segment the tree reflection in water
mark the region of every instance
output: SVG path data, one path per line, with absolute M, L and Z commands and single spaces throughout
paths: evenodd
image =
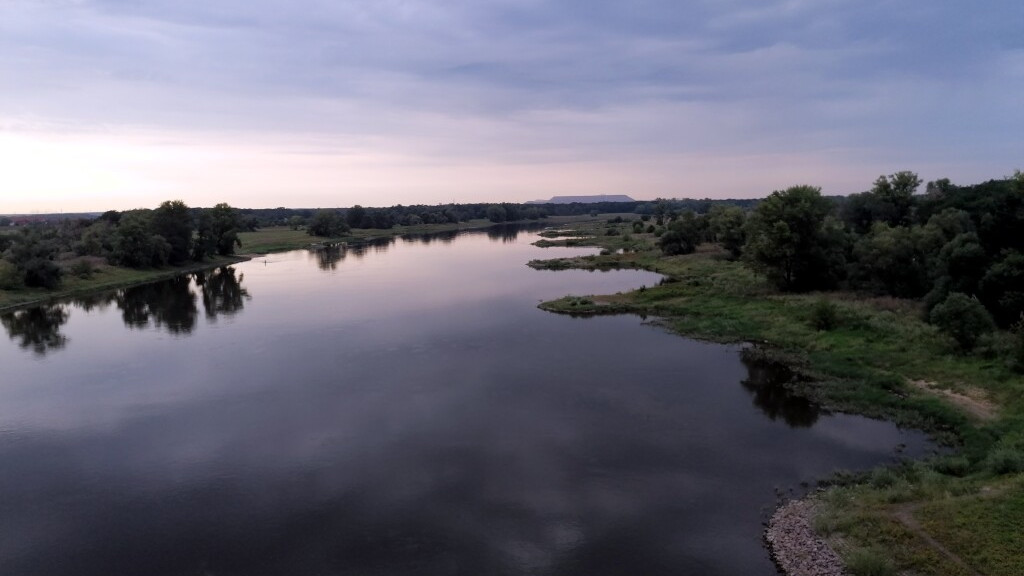
M 55 304 L 39 306 L 7 313 L 0 316 L 0 321 L 11 339 L 17 341 L 21 348 L 28 349 L 41 356 L 51 351 L 63 348 L 67 342 L 67 338 L 60 332 L 60 328 L 66 323 L 69 317 L 69 313 L 64 305 Z
M 336 270 L 338 263 L 344 260 L 347 254 L 347 248 L 339 245 L 331 245 L 315 248 L 310 250 L 316 258 L 318 269 L 325 271 L 331 271 Z
M 795 380 L 793 371 L 782 363 L 770 360 L 746 350 L 741 355 L 741 360 L 748 371 L 748 377 L 741 382 L 743 388 L 752 394 L 754 404 L 772 420 L 781 419 L 792 428 L 809 428 L 816 423 L 821 412 L 821 408 L 805 397 L 794 393 L 787 385 Z
M 118 292 L 115 298 L 118 307 L 122 312 L 122 320 L 129 328 L 145 328 L 152 322 L 157 328 L 165 328 L 169 333 L 184 335 L 190 334 L 196 325 L 197 311 L 194 292 L 191 288 L 191 276 L 179 276 L 168 280 L 128 288 Z
M 202 292 L 202 300 L 206 316 L 209 320 L 215 320 L 218 315 L 232 315 L 243 309 L 244 302 L 251 299 L 249 292 L 241 286 L 245 275 L 236 275 L 235 267 L 222 267 L 210 272 L 200 272 L 195 275 L 196 283 Z

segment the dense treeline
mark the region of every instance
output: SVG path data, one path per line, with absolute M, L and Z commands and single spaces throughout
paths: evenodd
M 348 229 L 389 229 L 396 225 L 409 226 L 466 222 L 477 219 L 487 219 L 496 223 L 543 219 L 549 216 L 566 216 L 611 213 L 633 213 L 645 215 L 680 213 L 688 210 L 703 214 L 716 205 L 726 203 L 748 208 L 757 204 L 758 200 L 727 200 L 659 199 L 652 202 L 610 202 L 555 204 L 480 203 L 466 204 L 393 206 L 378 208 L 363 207 L 359 205 L 348 208 L 322 209 L 294 209 L 281 207 L 270 209 L 240 209 L 241 227 L 246 230 L 275 226 L 289 226 L 295 229 L 306 227 L 313 235 L 324 236 L 344 234 Z
M 0 289 L 15 289 L 23 287 L 57 288 L 61 283 L 66 270 L 57 262 L 73 262 L 66 271 L 86 278 L 93 273 L 93 259 L 103 259 L 115 265 L 133 268 L 149 268 L 205 260 L 208 256 L 233 254 L 235 247 L 240 245 L 237 234 L 242 228 L 242 220 L 237 210 L 226 204 L 220 204 L 208 209 L 191 209 L 180 201 L 166 201 L 154 210 L 143 209 L 107 212 L 95 219 L 66 219 L 52 225 L 39 224 L 20 228 L 16 233 L 0 235 Z
M 374 208 L 357 205 L 347 208 L 321 209 L 291 209 L 287 208 L 261 209 L 239 209 L 243 228 L 250 230 L 254 228 L 286 225 L 295 229 L 306 227 L 312 235 L 326 236 L 343 234 L 350 229 L 390 229 L 396 226 L 416 226 L 426 224 L 443 224 L 464 222 L 476 219 L 489 219 L 496 223 L 545 218 L 550 212 L 541 207 L 509 203 L 494 204 L 481 202 L 480 204 L 418 205 Z
M 660 246 L 667 255 L 693 252 L 700 243 L 716 241 L 783 291 L 850 289 L 874 294 L 922 300 L 927 318 L 954 337 L 963 350 L 974 348 L 980 336 L 996 327 L 1021 329 L 1024 316 L 1024 227 L 1024 176 L 1018 171 L 1014 176 L 970 186 L 957 186 L 944 179 L 928 183 L 924 193 L 917 193 L 922 183 L 916 174 L 906 171 L 878 178 L 869 190 L 843 198 L 824 197 L 818 187 L 801 185 L 772 193 L 749 211 L 736 206 L 713 205 L 706 213 L 667 211 L 658 215 Z

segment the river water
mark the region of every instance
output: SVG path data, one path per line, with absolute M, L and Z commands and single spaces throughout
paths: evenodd
M 770 575 L 776 573 L 761 542 L 761 526 L 777 495 L 840 469 L 863 468 L 928 449 L 923 435 L 870 419 L 826 413 L 767 382 L 760 367 L 744 365 L 737 347 L 698 342 L 672 335 L 633 316 L 572 318 L 539 311 L 537 301 L 572 294 L 614 293 L 657 283 L 660 277 L 643 271 L 536 271 L 524 266 L 528 259 L 590 253 L 590 249 L 535 248 L 536 233 L 509 228 L 481 232 L 401 239 L 361 249 L 275 254 L 212 272 L 0 316 L 9 338 L 0 338 L 0 574 L 62 576 L 290 575 Z

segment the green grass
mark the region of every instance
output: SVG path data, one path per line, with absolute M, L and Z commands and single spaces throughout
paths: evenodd
M 847 293 L 783 294 L 716 247 L 704 246 L 695 254 L 665 258 L 656 247 L 654 234 L 633 233 L 630 223 L 618 225 L 619 235 L 606 235 L 612 224 L 591 222 L 573 226 L 577 234 L 587 234 L 586 242 L 611 254 L 530 262 L 538 269 L 641 268 L 665 274 L 666 283 L 624 294 L 566 297 L 540 304 L 544 310 L 575 315 L 629 313 L 659 316 L 677 333 L 716 342 L 754 342 L 762 354 L 784 360 L 801 376 L 790 386 L 828 408 L 880 417 L 927 430 L 956 448 L 955 454 L 894 469 L 861 474 L 828 489 L 816 527 L 833 537 L 853 573 L 971 574 L 935 549 L 925 535 L 961 556 L 973 570 L 989 574 L 1024 574 L 1024 494 L 1020 489 L 1024 459 L 1024 381 L 995 345 L 969 356 L 957 354 L 953 342 L 923 321 L 919 303 Z M 897 514 L 906 507 L 921 511 L 919 531 L 908 528 Z M 965 410 L 964 398 L 979 400 L 984 418 Z M 1014 491 L 1001 488 L 1008 482 L 1018 487 Z M 911 386 L 911 381 L 927 382 L 929 386 Z

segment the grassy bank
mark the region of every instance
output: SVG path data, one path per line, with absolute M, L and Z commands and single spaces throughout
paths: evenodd
M 916 302 L 846 293 L 781 294 L 718 248 L 706 247 L 694 255 L 662 257 L 653 234 L 634 233 L 630 224 L 590 223 L 572 225 L 573 230 L 547 238 L 545 244 L 586 243 L 604 248 L 602 255 L 530 262 L 539 269 L 634 267 L 664 273 L 665 283 L 617 295 L 572 295 L 540 304 L 547 311 L 574 314 L 634 313 L 662 317 L 667 326 L 683 335 L 723 342 L 753 342 L 763 356 L 788 363 L 797 375 L 788 385 L 830 409 L 882 417 L 932 432 L 940 440 L 955 446 L 955 454 L 862 474 L 841 474 L 822 498 L 820 530 L 834 541 L 854 574 L 1024 574 L 1024 473 L 1024 379 L 1010 369 L 999 350 L 1009 345 L 1010 335 L 997 335 L 975 356 L 957 356 L 949 339 L 921 320 L 921 309 Z
M 233 257 L 213 257 L 204 261 L 181 266 L 170 266 L 154 269 L 137 269 L 118 267 L 100 262 L 95 263 L 93 273 L 87 278 L 66 274 L 60 288 L 56 290 L 49 290 L 38 288 L 27 288 L 16 290 L 0 290 L 0 311 L 22 307 L 70 297 L 127 287 L 162 280 L 180 275 L 232 264 L 247 260 L 247 257 L 235 256 Z

